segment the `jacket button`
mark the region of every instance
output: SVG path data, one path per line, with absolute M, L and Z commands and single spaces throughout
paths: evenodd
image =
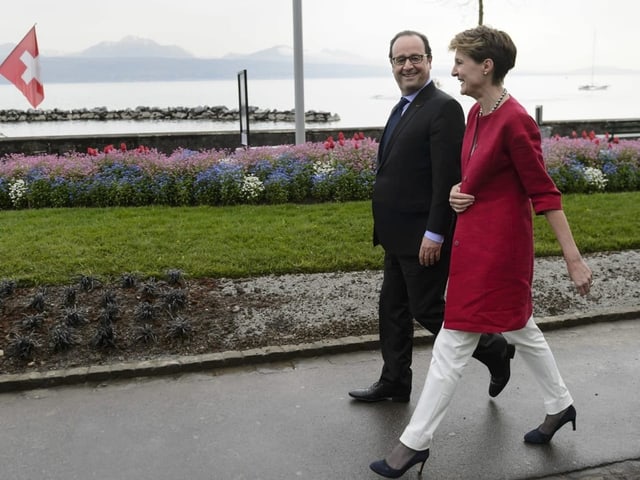
M 457 240 L 454 241 L 454 246 L 458 246 L 459 245 L 459 241 Z

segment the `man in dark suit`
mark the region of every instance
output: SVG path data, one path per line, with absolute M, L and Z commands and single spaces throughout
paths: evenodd
M 462 108 L 455 99 L 438 89 L 430 78 L 431 50 L 426 36 L 416 31 L 402 31 L 391 40 L 389 53 L 393 74 L 402 94 L 402 99 L 391 114 L 379 145 L 377 174 L 373 193 L 374 245 L 381 244 L 385 251 L 384 274 L 379 303 L 379 324 L 380 346 L 384 364 L 379 380 L 367 388 L 350 391 L 349 395 L 357 400 L 371 402 L 386 400 L 409 402 L 412 379 L 411 363 L 413 340 L 413 319 L 436 335 L 442 326 L 444 310 L 444 296 L 448 274 L 452 234 L 455 218 L 449 203 L 449 193 L 452 186 L 460 181 L 460 153 L 465 124 Z M 473 356 L 488 366 L 491 376 L 489 395 L 497 396 L 510 378 L 510 361 L 515 349 L 500 335 L 483 335 Z

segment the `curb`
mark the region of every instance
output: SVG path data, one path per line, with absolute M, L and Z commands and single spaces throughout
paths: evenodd
M 0 393 L 105 381 L 109 380 L 182 374 L 214 370 L 325 355 L 377 349 L 379 342 L 378 335 L 364 335 L 339 338 L 295 345 L 272 346 L 241 351 L 230 351 L 190 356 L 172 356 L 143 361 L 114 363 L 110 364 L 30 373 L 0 375 Z M 627 309 L 609 309 L 590 314 L 571 314 L 549 317 L 541 317 L 535 320 L 542 331 L 547 331 L 599 323 L 640 318 L 640 309 L 635 308 Z M 415 345 L 426 345 L 433 342 L 433 334 L 423 329 L 415 332 L 414 341 Z

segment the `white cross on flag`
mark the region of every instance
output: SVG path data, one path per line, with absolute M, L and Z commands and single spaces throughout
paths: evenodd
M 0 66 L 0 73 L 17 87 L 25 96 L 35 109 L 44 99 L 44 91 L 43 84 L 40 77 L 39 54 L 34 24 L 34 26 L 7 57 Z

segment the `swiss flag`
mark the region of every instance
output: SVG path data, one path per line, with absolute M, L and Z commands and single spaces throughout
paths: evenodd
M 25 96 L 35 109 L 44 99 L 44 89 L 40 76 L 39 53 L 34 25 L 21 41 L 8 56 L 0 66 L 0 73 L 16 86 Z

